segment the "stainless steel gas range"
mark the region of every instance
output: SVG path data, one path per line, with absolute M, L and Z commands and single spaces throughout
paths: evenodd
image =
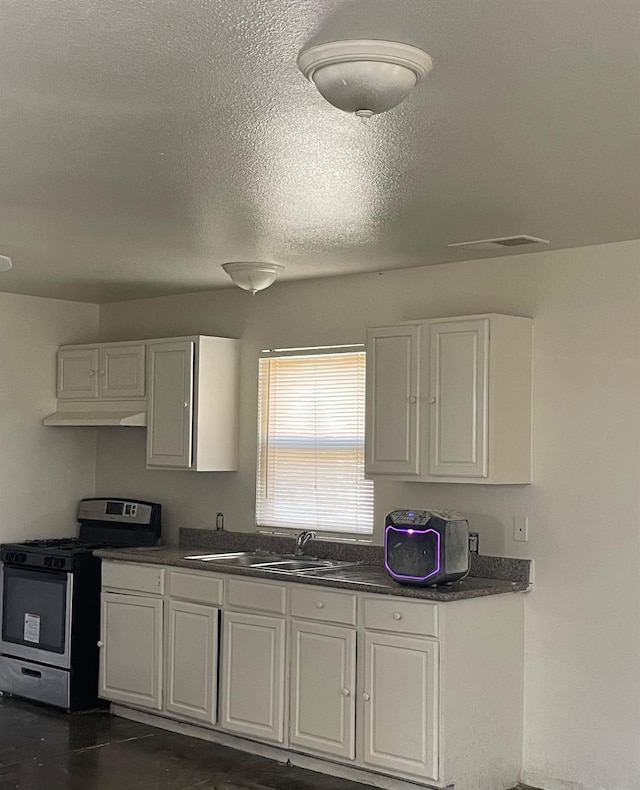
M 34 540 L 0 545 L 0 610 L 2 614 L 0 646 L 0 691 L 71 710 L 86 709 L 98 705 L 98 680 L 101 562 L 91 554 L 94 549 L 109 546 L 149 546 L 159 542 L 161 530 L 161 506 L 151 502 L 104 498 L 81 499 L 78 507 L 79 533 L 77 538 Z

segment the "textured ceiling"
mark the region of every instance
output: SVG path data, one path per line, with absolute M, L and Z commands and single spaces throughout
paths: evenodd
M 99 302 L 230 286 L 219 264 L 232 260 L 267 260 L 286 264 L 286 280 L 434 264 L 491 254 L 446 249 L 450 242 L 524 233 L 552 240 L 547 250 L 638 238 L 640 214 L 640 11 L 636 0 L 177 0 L 0 0 L 0 253 L 13 257 L 14 269 L 0 275 L 0 290 Z M 397 109 L 363 124 L 328 105 L 298 71 L 295 57 L 304 45 L 342 38 L 387 38 L 422 46 L 435 60 L 433 72 Z

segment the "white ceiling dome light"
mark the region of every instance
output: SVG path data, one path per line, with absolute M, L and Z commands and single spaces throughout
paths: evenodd
M 12 267 L 12 261 L 8 256 L 0 255 L 0 272 L 9 271 Z
M 433 66 L 433 60 L 426 52 L 412 45 L 392 41 L 360 39 L 337 41 L 315 46 L 301 52 L 298 58 L 298 65 L 304 76 L 314 83 L 321 95 L 335 107 L 365 120 L 376 114 L 388 111 L 400 104 L 420 80 L 430 72 Z
M 263 290 L 273 284 L 277 277 L 285 268 L 283 265 L 270 263 L 256 262 L 232 262 L 223 264 L 222 267 L 236 285 L 241 288 L 249 291 L 254 295 L 259 291 Z

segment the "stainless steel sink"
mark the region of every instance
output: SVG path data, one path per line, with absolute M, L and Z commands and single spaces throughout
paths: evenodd
M 276 559 L 275 555 L 271 555 L 266 553 L 250 552 L 226 552 L 220 553 L 193 555 L 186 556 L 182 559 L 189 560 L 195 560 L 217 564 L 249 567 Z
M 264 570 L 294 572 L 314 569 L 330 569 L 354 564 L 350 562 L 316 558 L 301 558 L 284 559 L 263 563 L 255 567 L 259 567 Z
M 195 560 L 227 566 L 242 567 L 251 567 L 267 571 L 278 572 L 296 572 L 308 570 L 341 568 L 355 564 L 351 562 L 319 558 L 310 556 L 278 555 L 256 552 L 227 552 L 184 556 L 185 560 Z

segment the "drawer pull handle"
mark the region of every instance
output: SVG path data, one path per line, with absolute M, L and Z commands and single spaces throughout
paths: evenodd
M 39 671 L 34 670 L 25 668 L 21 668 L 21 673 L 26 676 L 36 678 L 41 678 L 43 674 Z
M 401 620 L 402 619 L 402 615 L 401 613 L 396 611 L 396 612 L 393 613 L 393 619 L 397 621 Z
M 100 639 L 97 643 L 97 645 L 99 648 L 103 647 L 103 641 L 101 640 Z
M 348 697 L 350 694 L 350 690 L 346 688 L 342 688 L 341 692 L 344 697 Z
M 368 693 L 364 693 L 363 696 L 363 700 L 366 702 L 370 700 L 370 696 Z
M 317 609 L 321 609 L 324 608 L 325 605 L 323 601 L 317 601 L 316 604 L 315 603 Z

